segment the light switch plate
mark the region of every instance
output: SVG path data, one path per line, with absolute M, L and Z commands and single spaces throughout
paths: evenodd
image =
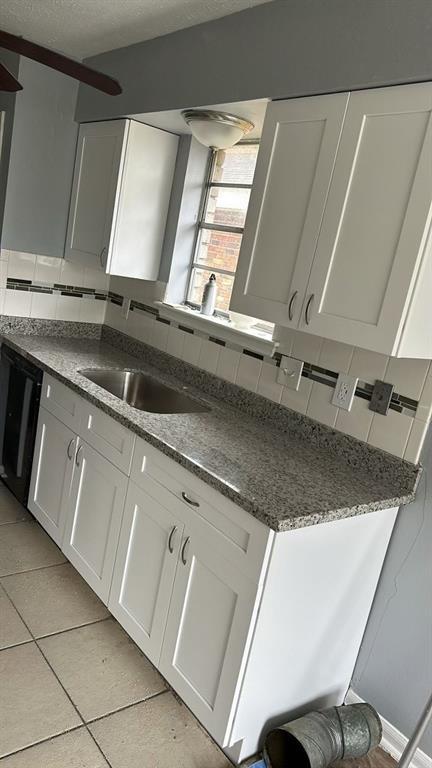
M 341 373 L 338 377 L 332 401 L 332 404 L 344 410 L 349 411 L 351 409 L 358 381 L 358 378 L 350 376 L 347 374 Z
M 375 383 L 370 402 L 369 409 L 382 415 L 387 415 L 394 388 L 393 384 L 377 380 Z
M 303 361 L 286 356 L 282 356 L 279 370 L 277 378 L 277 382 L 285 386 L 290 389 L 298 390 L 304 365 Z

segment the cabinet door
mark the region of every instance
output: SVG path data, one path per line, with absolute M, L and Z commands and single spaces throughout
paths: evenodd
M 29 509 L 55 542 L 61 546 L 64 530 L 68 499 L 72 477 L 76 444 L 77 438 L 73 432 L 49 412 L 40 407 L 28 504 Z
M 309 332 L 387 354 L 395 354 L 420 263 L 432 206 L 432 84 L 425 83 L 398 87 L 361 91 L 351 95 L 309 285 L 305 307 L 309 302 L 308 319 L 303 312 L 301 327 Z
M 84 124 L 80 126 L 77 148 L 65 250 L 65 258 L 75 260 L 88 266 L 105 268 L 111 243 L 112 225 L 126 141 L 128 120 L 118 120 Z
M 237 569 L 234 561 L 224 556 L 223 544 L 216 547 L 211 529 L 204 531 L 197 515 L 197 522 L 186 525 L 161 655 L 160 668 L 161 672 L 219 744 L 226 745 L 237 686 L 240 682 L 242 660 L 246 651 L 248 633 L 251 626 L 257 586 Z
M 345 93 L 272 103 L 268 106 L 239 259 L 230 309 L 284 325 L 297 326 L 327 197 L 349 94 Z
M 149 480 L 149 493 L 130 483 L 126 502 L 109 601 L 109 609 L 152 662 L 158 666 L 163 635 L 177 566 L 179 549 L 183 532 L 183 524 L 178 515 L 157 497 L 163 494 L 170 495 L 155 483 Z
M 101 599 L 107 604 L 127 487 L 127 478 L 107 460 L 80 439 L 75 458 L 75 464 L 62 549 L 64 553 Z

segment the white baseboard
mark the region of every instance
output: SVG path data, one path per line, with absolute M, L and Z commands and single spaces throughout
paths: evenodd
M 390 754 L 395 760 L 399 760 L 409 739 L 380 715 L 383 728 L 383 732 L 381 744 L 382 749 Z M 411 764 L 411 768 L 432 768 L 432 758 L 418 748 Z M 364 701 L 350 688 L 345 698 L 345 703 L 348 704 L 362 703 Z

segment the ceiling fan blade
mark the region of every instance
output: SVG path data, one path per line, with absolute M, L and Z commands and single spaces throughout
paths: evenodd
M 22 90 L 22 86 L 8 70 L 5 66 L 0 63 L 0 91 L 15 92 Z
M 109 95 L 118 95 L 123 92 L 119 82 L 105 74 L 92 69 L 75 60 L 44 47 L 26 40 L 23 38 L 0 30 L 0 47 L 10 50 L 47 66 L 80 81 Z

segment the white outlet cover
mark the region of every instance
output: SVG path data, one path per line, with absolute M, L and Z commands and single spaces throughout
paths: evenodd
M 277 382 L 285 386 L 290 389 L 298 390 L 304 365 L 303 361 L 287 356 L 282 356 L 279 370 L 277 378 Z
M 349 411 L 351 410 L 356 388 L 358 383 L 358 378 L 353 377 L 343 373 L 340 373 L 338 377 L 332 401 L 332 404 L 344 410 Z

